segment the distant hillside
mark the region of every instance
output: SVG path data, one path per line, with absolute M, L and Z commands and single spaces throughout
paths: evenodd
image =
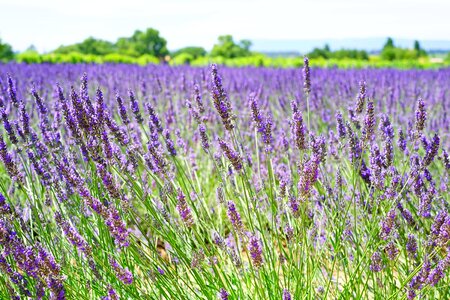
M 386 41 L 386 38 L 357 38 L 353 39 L 328 39 L 306 40 L 288 40 L 282 39 L 278 40 L 274 39 L 270 39 L 264 40 L 260 39 L 252 40 L 253 45 L 251 50 L 268 53 L 283 53 L 296 52 L 305 53 L 310 51 L 316 47 L 322 47 L 326 44 L 328 44 L 332 50 L 344 48 L 365 50 L 369 52 L 376 52 L 380 50 Z M 450 40 L 419 40 L 422 48 L 429 52 L 445 52 L 450 51 Z M 395 45 L 400 47 L 411 48 L 415 40 L 411 39 L 398 39 L 394 38 Z

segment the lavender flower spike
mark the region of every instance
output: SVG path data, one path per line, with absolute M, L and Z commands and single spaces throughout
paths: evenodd
M 250 237 L 249 246 L 249 250 L 252 261 L 253 264 L 255 268 L 259 268 L 261 267 L 263 263 L 262 250 L 259 239 L 255 236 Z
M 131 272 L 127 269 L 125 269 L 118 264 L 116 260 L 110 256 L 109 259 L 110 264 L 113 269 L 115 273 L 117 278 L 123 283 L 127 285 L 129 285 L 133 283 L 133 276 Z
M 233 227 L 238 234 L 241 234 L 243 230 L 243 226 L 239 212 L 236 209 L 235 205 L 232 201 L 228 201 L 227 206 L 228 206 L 227 215 L 231 222 Z
M 234 127 L 231 121 L 232 119 L 231 104 L 228 98 L 228 96 L 223 87 L 221 78 L 217 71 L 217 65 L 213 64 L 211 66 L 212 89 L 211 93 L 213 100 L 214 105 L 221 118 L 226 130 L 231 131 Z
M 192 216 L 191 211 L 186 201 L 185 196 L 181 190 L 181 189 L 178 190 L 178 194 L 177 196 L 178 202 L 176 207 L 184 223 L 187 227 L 191 227 L 194 223 L 193 217 Z
M 417 102 L 417 106 L 415 114 L 416 123 L 415 121 L 416 135 L 416 137 L 419 137 L 420 132 L 423 130 L 425 125 L 424 126 L 427 117 L 427 113 L 425 109 L 425 104 L 424 102 L 420 97 Z
M 309 61 L 308 57 L 305 56 L 304 59 L 303 74 L 303 78 L 304 86 L 303 84 L 305 94 L 309 95 L 311 91 L 311 83 L 310 72 Z
M 242 158 L 239 153 L 238 153 L 232 149 L 230 145 L 223 140 L 219 139 L 219 143 L 220 147 L 225 155 L 231 163 L 236 171 L 240 171 L 241 170 L 243 166 L 242 162 Z

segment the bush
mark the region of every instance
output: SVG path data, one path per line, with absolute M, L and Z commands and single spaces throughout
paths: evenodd
M 160 61 L 157 57 L 147 54 L 145 54 L 135 59 L 137 64 L 142 65 L 154 64 L 158 64 Z
M 106 63 L 133 63 L 136 61 L 133 58 L 128 56 L 115 53 L 110 53 L 112 54 L 108 54 L 102 57 L 102 61 Z
M 34 51 L 24 51 L 26 52 L 19 53 L 16 57 L 16 61 L 20 63 L 25 63 L 29 64 L 34 63 L 41 63 L 42 61 L 41 55 L 38 52 Z
M 189 65 L 194 59 L 194 56 L 188 53 L 180 53 L 171 60 L 171 64 L 174 65 L 181 65 L 185 64 Z

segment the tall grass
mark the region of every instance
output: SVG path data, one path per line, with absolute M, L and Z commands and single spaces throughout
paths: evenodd
M 0 113 L 3 124 L 0 134 L 0 265 L 0 298 L 99 299 L 335 299 L 444 299 L 449 297 L 450 231 L 448 180 L 450 164 L 448 154 L 448 104 L 450 71 L 338 70 L 311 70 L 306 59 L 304 69 L 229 69 L 213 65 L 209 68 L 109 65 L 4 65 L 0 67 Z

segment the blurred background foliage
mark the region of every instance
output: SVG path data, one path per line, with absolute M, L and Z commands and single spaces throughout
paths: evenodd
M 240 67 L 246 66 L 291 68 L 303 65 L 303 59 L 301 55 L 279 56 L 270 56 L 266 54 L 251 51 L 252 42 L 248 40 L 235 41 L 231 35 L 220 36 L 210 52 L 201 47 L 190 46 L 173 51 L 168 51 L 167 42 L 156 29 L 149 28 L 144 31 L 136 30 L 131 37 L 120 37 L 115 43 L 90 37 L 79 43 L 61 46 L 53 51 L 46 53 L 39 53 L 32 45 L 24 52 L 14 52 L 11 46 L 0 39 L 0 62 L 15 61 L 19 63 L 48 63 L 52 64 L 61 63 L 119 63 L 144 65 L 162 63 L 174 65 L 183 65 L 203 66 L 213 62 L 229 66 Z M 396 47 L 393 38 L 387 38 L 386 43 L 377 54 L 369 54 L 366 50 L 350 49 L 331 50 L 328 44 L 321 48 L 315 48 L 306 55 L 310 58 L 312 67 L 360 68 L 370 67 L 379 68 L 436 68 L 450 66 L 450 52 L 439 58 L 429 56 L 416 40 L 411 49 Z

